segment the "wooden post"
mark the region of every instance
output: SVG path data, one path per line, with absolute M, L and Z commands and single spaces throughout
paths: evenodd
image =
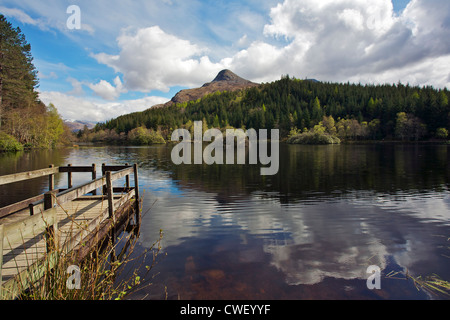
M 55 215 L 54 222 L 55 223 L 47 227 L 45 234 L 46 238 L 46 242 L 47 252 L 48 253 L 56 249 L 57 245 L 57 221 L 56 210 L 53 214 Z M 50 191 L 45 194 L 44 195 L 44 210 L 48 210 L 53 209 L 56 202 L 56 191 Z
M 109 171 L 107 172 L 106 173 L 106 184 L 108 200 L 108 207 L 109 217 L 110 219 L 114 219 L 114 215 L 113 196 L 113 188 L 111 178 L 111 172 Z
M 138 172 L 138 168 L 137 164 L 134 164 L 134 173 L 135 187 L 135 191 L 136 199 L 139 199 L 139 187 Z
M 50 191 L 44 194 L 44 210 L 47 210 L 53 208 L 56 202 L 55 200 L 56 196 L 56 191 Z
M 96 163 L 92 164 L 92 180 L 96 180 L 96 164 L 94 164 Z M 97 191 L 95 190 L 93 190 L 92 194 L 95 195 L 97 195 Z
M 140 204 L 139 185 L 138 172 L 138 168 L 137 164 L 134 164 L 134 176 L 135 186 L 134 184 L 135 190 L 135 203 L 136 209 L 135 207 L 136 213 L 136 225 L 140 225 Z
M 54 174 L 50 174 L 49 177 L 49 191 L 55 190 L 54 189 Z M 50 167 L 48 168 L 54 168 L 54 165 L 52 164 L 48 166 Z
M 106 165 L 104 162 L 102 165 L 102 177 L 104 177 L 106 173 L 105 171 L 105 167 Z M 106 187 L 107 186 L 103 186 L 102 190 L 102 194 L 105 195 L 106 195 L 107 190 Z
M 70 167 L 72 167 L 72 164 L 68 164 L 69 169 L 68 172 L 68 189 L 71 189 L 73 187 L 72 178 L 72 172 L 70 171 Z
M 130 178 L 128 174 L 126 177 L 126 188 L 129 189 L 130 187 Z M 129 166 L 129 164 L 127 163 L 124 165 Z

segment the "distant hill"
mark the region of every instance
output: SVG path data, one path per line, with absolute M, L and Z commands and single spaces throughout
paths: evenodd
M 200 88 L 189 89 L 183 90 L 177 93 L 170 101 L 165 104 L 154 106 L 155 107 L 166 107 L 174 104 L 187 102 L 190 101 L 195 101 L 209 94 L 217 92 L 222 92 L 226 91 L 231 92 L 258 86 L 260 84 L 252 82 L 241 77 L 229 70 L 225 69 L 225 70 L 220 71 L 216 77 L 212 82 L 206 83 Z
M 67 125 L 72 132 L 76 132 L 84 129 L 84 126 L 87 126 L 88 129 L 91 129 L 95 127 L 96 123 L 97 122 L 79 121 L 64 121 L 65 125 Z

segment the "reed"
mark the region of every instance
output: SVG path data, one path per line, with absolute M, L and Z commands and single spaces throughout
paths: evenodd
M 424 277 L 420 276 L 416 277 L 406 274 L 407 278 L 411 279 L 415 285 L 418 290 L 422 289 L 434 295 L 439 295 L 441 294 L 447 297 L 450 297 L 450 282 L 442 279 L 437 275 L 434 274 L 430 276 Z

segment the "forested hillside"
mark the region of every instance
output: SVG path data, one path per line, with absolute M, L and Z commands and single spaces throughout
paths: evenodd
M 19 27 L 15 28 L 0 14 L 0 151 L 15 151 L 25 148 L 50 148 L 55 147 L 70 136 L 54 105 L 47 106 L 39 101 L 36 89 L 38 85 L 37 71 L 34 67 L 30 44 L 26 40 Z
M 297 79 L 283 76 L 281 80 L 236 92 L 218 92 L 209 95 L 200 100 L 192 101 L 161 108 L 153 108 L 142 112 L 125 115 L 97 125 L 93 131 L 80 132 L 78 136 L 89 140 L 122 143 L 136 143 L 137 130 L 144 135 L 159 135 L 166 139 L 170 138 L 170 134 L 174 129 L 183 127 L 191 130 L 194 121 L 201 121 L 210 128 L 229 128 L 280 129 L 281 137 L 286 138 L 298 135 L 305 132 L 313 132 L 333 136 L 345 141 L 358 140 L 404 140 L 447 139 L 450 125 L 450 116 L 449 93 L 448 89 L 440 90 L 429 87 L 415 87 L 403 84 L 381 85 L 339 84 Z M 152 139 L 146 139 L 143 144 L 151 143 Z M 130 132 L 134 139 L 129 139 Z

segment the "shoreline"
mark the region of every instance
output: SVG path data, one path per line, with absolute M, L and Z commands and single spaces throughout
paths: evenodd
M 445 141 L 441 140 L 410 141 L 386 140 L 362 140 L 360 141 L 341 141 L 340 145 L 450 145 L 450 140 Z M 131 147 L 140 147 L 161 146 L 163 145 L 168 146 L 176 143 L 169 141 L 163 144 L 136 145 L 132 144 L 114 144 L 103 142 L 79 142 L 75 144 L 56 147 L 54 150 L 70 148 L 95 147 L 108 146 Z M 14 151 L 10 151 L 0 150 L 0 154 L 13 153 L 24 152 L 28 152 L 38 150 L 45 150 L 42 148 L 25 148 L 22 150 Z M 325 144 L 312 144 L 290 143 L 287 142 L 287 139 L 281 139 L 280 142 L 281 143 L 292 145 L 327 145 Z

